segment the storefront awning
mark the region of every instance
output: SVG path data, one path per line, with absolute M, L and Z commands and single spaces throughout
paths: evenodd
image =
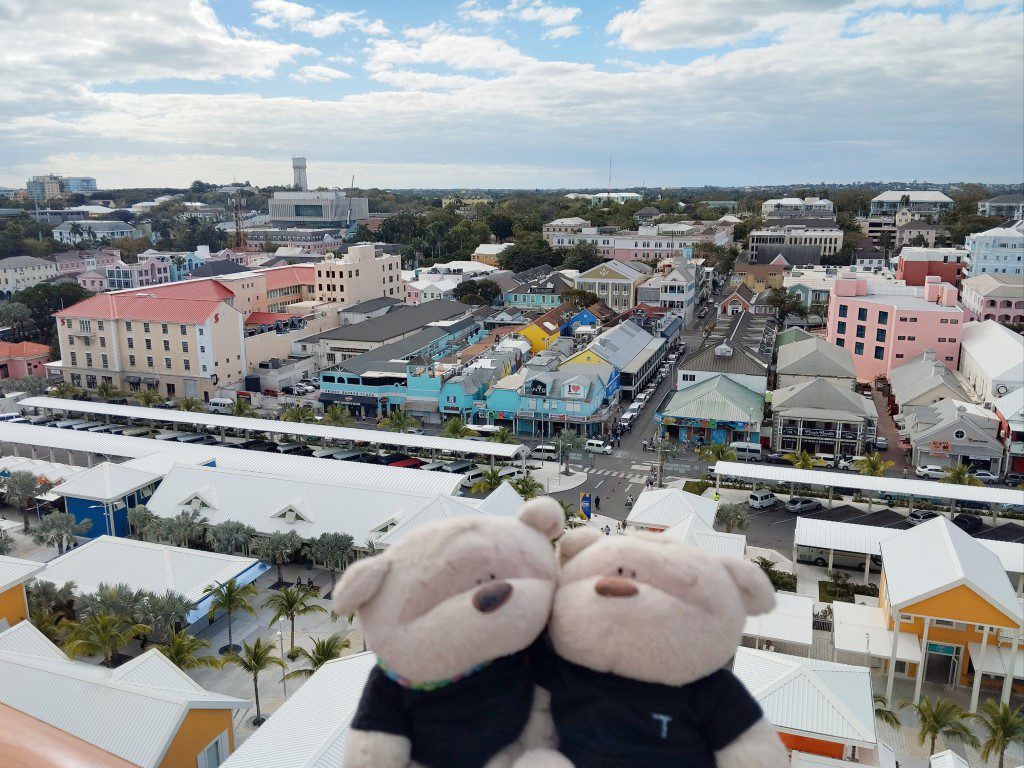
M 988 645 L 985 650 L 984 660 L 981 656 L 981 643 L 969 643 L 969 649 L 971 661 L 976 667 L 980 667 L 984 674 L 1001 677 L 1005 677 L 1010 664 L 1010 647 Z M 1020 647 L 1017 652 L 1013 671 L 1014 679 L 1024 680 L 1024 647 Z
M 141 382 L 141 377 L 136 375 L 127 375 L 123 379 L 128 383 L 133 384 L 137 384 Z
M 159 384 L 159 380 L 154 377 L 147 377 L 142 380 L 148 385 L 152 385 L 155 386 Z
M 333 404 L 372 405 L 376 405 L 378 401 L 376 397 L 372 396 L 325 392 L 321 392 L 319 399 L 322 403 Z
M 836 650 L 876 658 L 891 658 L 893 633 L 888 627 L 882 609 L 878 607 L 833 601 L 833 637 Z M 908 632 L 900 632 L 897 642 L 896 660 L 919 664 L 922 658 L 920 640 L 916 635 Z

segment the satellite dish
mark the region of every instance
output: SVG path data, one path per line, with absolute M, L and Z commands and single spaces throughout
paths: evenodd
M 1000 395 L 1005 395 L 1008 391 L 1007 385 L 999 385 L 996 389 L 996 393 Z

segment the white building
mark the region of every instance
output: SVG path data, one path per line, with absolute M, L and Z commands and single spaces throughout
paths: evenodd
M 386 253 L 382 250 L 378 251 L 374 243 L 361 243 L 350 247 L 341 258 L 327 253 L 325 260 L 314 265 L 315 271 L 314 300 L 342 304 L 354 304 L 381 297 L 392 297 L 404 302 L 406 291 L 405 284 L 401 278 L 401 255 Z
M 679 264 L 665 274 L 657 273 L 637 288 L 637 302 L 676 310 L 676 314 L 683 316 L 687 325 L 693 318 L 698 291 L 697 269 L 693 265 Z
M 343 190 L 336 190 L 326 191 L 275 192 L 269 203 L 269 217 L 272 225 L 279 227 L 338 227 L 350 225 L 356 221 L 369 218 L 368 198 L 348 198 Z
M 998 227 L 967 236 L 965 244 L 970 254 L 969 277 L 987 273 L 1012 274 L 1024 274 L 1024 220 L 1019 220 L 1007 227 Z
M 1024 219 L 1024 194 L 1017 193 L 1001 195 L 978 202 L 978 213 L 985 216 L 1000 217 L 1007 219 L 1019 220 Z
M 891 190 L 882 193 L 871 200 L 869 214 L 873 216 L 880 215 L 895 215 L 901 208 L 906 208 L 912 213 L 919 213 L 933 218 L 950 209 L 954 201 L 942 192 L 931 190 Z
M 593 194 L 581 193 L 570 193 L 565 195 L 566 198 L 573 199 L 589 200 L 592 205 L 611 202 L 618 204 L 629 202 L 642 200 L 642 195 L 632 192 L 611 191 Z
M 805 214 L 818 215 L 834 213 L 834 205 L 830 200 L 814 197 L 801 198 L 792 197 L 779 199 L 770 199 L 762 203 L 761 211 L 762 217 L 768 217 L 782 215 L 796 215 Z
M 552 248 L 561 249 L 571 248 L 580 242 L 589 242 L 593 244 L 602 258 L 624 261 L 649 260 L 692 256 L 692 247 L 699 243 L 709 243 L 725 247 L 733 241 L 734 226 L 730 223 L 676 222 L 639 227 L 635 230 L 622 230 L 615 227 L 591 227 L 588 222 L 578 227 L 571 219 L 560 219 L 545 225 L 544 238 Z
M 0 260 L 0 297 L 9 298 L 12 294 L 29 287 L 53 278 L 57 276 L 58 270 L 55 262 L 32 256 L 15 256 Z
M 752 231 L 749 235 L 748 241 L 751 263 L 755 263 L 762 248 L 769 250 L 772 246 L 797 245 L 807 245 L 819 248 L 821 257 L 837 254 L 843 243 L 843 231 L 833 222 L 823 218 L 820 224 L 805 220 L 798 223 L 784 223 Z
M 66 222 L 53 229 L 53 238 L 64 244 L 74 245 L 82 241 L 93 240 L 114 239 L 128 237 L 137 237 L 138 231 L 132 225 L 118 220 L 89 220 L 78 222 Z
M 971 386 L 978 399 L 987 404 L 1018 389 L 1024 388 L 1024 338 L 993 319 L 964 325 L 959 369 L 962 375 Z

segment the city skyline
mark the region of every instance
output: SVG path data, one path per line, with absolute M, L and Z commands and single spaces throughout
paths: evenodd
M 826 3 L 763 1 L 755 14 L 748 3 L 653 0 L 573 5 L 527 0 L 433 4 L 392 3 L 383 9 L 352 3 L 298 3 L 283 1 L 160 3 L 102 0 L 68 15 L 55 0 L 30 3 L 0 2 L 0 70 L 9 86 L 0 97 L 0 185 L 21 186 L 30 175 L 52 171 L 96 176 L 103 186 L 184 186 L 196 179 L 287 185 L 293 154 L 309 158 L 309 185 L 370 187 L 604 188 L 611 156 L 615 187 L 785 184 L 817 179 L 827 183 L 859 179 L 1018 182 L 1024 157 L 1024 41 L 1019 33 L 1024 17 L 1017 4 L 993 0 L 831 0 Z

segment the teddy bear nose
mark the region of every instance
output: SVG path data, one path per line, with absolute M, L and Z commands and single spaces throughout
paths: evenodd
M 605 577 L 598 580 L 595 586 L 596 593 L 602 596 L 611 597 L 628 597 L 636 595 L 639 591 L 635 584 L 631 581 L 626 579 L 611 577 Z
M 489 613 L 501 607 L 511 597 L 513 590 L 512 585 L 507 582 L 494 582 L 477 590 L 472 599 L 473 604 L 476 609 L 483 613 Z

